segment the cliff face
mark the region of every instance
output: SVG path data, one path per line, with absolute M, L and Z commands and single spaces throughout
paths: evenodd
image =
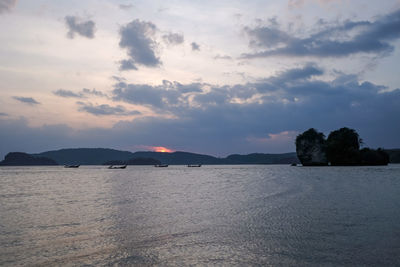
M 328 162 L 325 151 L 324 144 L 319 142 L 315 140 L 299 140 L 298 144 L 296 148 L 297 155 L 299 159 L 303 166 L 324 166 L 328 164 Z
M 299 159 L 303 166 L 323 166 L 328 165 L 328 161 L 326 155 L 326 147 L 324 135 L 313 128 L 310 129 L 301 134 L 296 137 L 296 152 Z

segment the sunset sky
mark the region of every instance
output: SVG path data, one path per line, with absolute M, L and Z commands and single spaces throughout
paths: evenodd
M 144 150 L 185 151 L 223 156 L 233 153 L 277 153 L 295 151 L 294 138 L 312 126 L 328 135 L 330 131 L 346 126 L 357 130 L 368 147 L 400 148 L 400 0 L 305 0 L 203 1 L 75 0 L 0 0 L 0 157 L 11 151 L 38 152 L 63 148 L 86 147 L 104 147 L 133 151 Z

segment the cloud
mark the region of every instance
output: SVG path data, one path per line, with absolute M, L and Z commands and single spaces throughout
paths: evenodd
M 192 42 L 191 45 L 192 51 L 200 51 L 200 45 L 195 42 Z
M 188 95 L 191 93 L 202 92 L 203 84 L 195 83 L 184 85 L 177 82 L 172 82 L 164 80 L 162 85 L 154 86 L 143 84 L 129 84 L 125 82 L 120 82 L 114 85 L 114 90 L 112 91 L 113 99 L 116 101 L 122 101 L 133 104 L 148 106 L 159 109 L 169 107 L 173 107 L 178 104 L 188 103 Z
M 320 23 L 319 26 L 323 29 L 315 29 L 312 33 L 307 36 L 297 36 L 293 33 L 281 30 L 278 24 L 272 23 L 267 26 L 258 26 L 254 28 L 245 27 L 244 30 L 250 38 L 250 46 L 258 50 L 253 53 L 242 54 L 242 58 L 255 58 L 276 56 L 299 57 L 303 57 L 308 56 L 321 58 L 326 57 L 343 57 L 358 53 L 386 55 L 392 52 L 394 49 L 392 42 L 400 38 L 400 9 L 394 12 L 380 17 L 374 21 L 353 21 L 349 20 L 342 22 L 333 24 Z
M 17 2 L 17 0 L 0 0 L 0 14 L 4 13 L 9 12 L 14 8 Z
M 107 104 L 95 105 L 94 105 L 90 103 L 78 102 L 76 103 L 80 106 L 78 111 L 85 112 L 98 116 L 113 115 L 124 115 L 122 116 L 131 115 L 139 115 L 142 113 L 140 112 L 135 110 L 131 111 L 126 110 L 126 108 L 120 105 L 115 106 L 111 106 Z
M 8 116 L 8 114 L 6 113 L 0 112 L 0 117 L 4 116 Z
M 222 55 L 218 54 L 213 58 L 216 60 L 232 60 L 232 57 L 227 55 Z
M 67 98 L 84 98 L 85 96 L 81 93 L 76 93 L 69 90 L 59 89 L 55 91 L 53 91 L 53 93 L 54 95 Z
M 95 89 L 89 90 L 91 89 L 84 88 L 79 92 L 74 92 L 70 90 L 61 89 L 54 91 L 53 92 L 54 95 L 66 98 L 86 98 L 88 94 L 89 95 L 100 97 L 108 97 L 107 94 L 104 93 Z
M 115 81 L 120 82 L 124 82 L 127 80 L 123 77 L 115 76 L 111 76 L 111 80 L 112 79 Z
M 133 6 L 132 4 L 121 4 L 120 3 L 119 8 L 123 10 L 128 10 L 134 7 Z
M 149 105 L 155 107 L 159 107 L 163 106 L 162 99 L 161 95 L 163 92 L 149 85 L 141 84 L 128 84 L 121 82 L 116 85 L 112 93 L 113 95 L 113 99 L 119 101 L 124 101 L 132 104 Z
M 87 38 L 92 39 L 95 37 L 94 34 L 96 29 L 95 26 L 95 22 L 91 20 L 83 21 L 79 18 L 75 16 L 67 16 L 64 18 L 65 22 L 68 29 L 69 30 L 67 34 L 68 38 L 72 39 L 76 36 L 74 35 L 77 34 Z
M 120 82 L 114 85 L 112 93 L 112 98 L 116 101 L 123 101 L 128 103 L 142 105 L 169 112 L 178 112 L 183 109 L 182 114 L 186 112 L 186 108 L 192 109 L 196 107 L 205 108 L 208 106 L 226 104 L 232 104 L 236 101 L 243 102 L 250 101 L 251 98 L 260 97 L 255 102 L 262 101 L 263 94 L 269 94 L 274 93 L 274 97 L 277 97 L 279 90 L 285 90 L 287 95 L 285 97 L 290 97 L 288 89 L 292 87 L 310 80 L 311 78 L 320 76 L 324 73 L 322 69 L 311 62 L 301 67 L 289 69 L 278 73 L 278 75 L 261 80 L 256 83 L 249 83 L 245 85 L 238 84 L 231 86 L 215 86 L 205 83 L 193 83 L 184 85 L 177 82 L 172 82 L 164 80 L 162 84 L 157 86 L 153 86 L 144 84 L 131 84 L 124 82 Z
M 104 93 L 98 90 L 94 89 L 91 90 L 86 88 L 83 88 L 81 92 L 84 94 L 88 95 L 92 95 L 100 97 L 108 97 L 107 94 Z
M 36 105 L 40 104 L 40 103 L 31 97 L 22 97 L 14 96 L 13 98 L 18 101 L 29 105 Z
M 155 40 L 155 34 L 158 28 L 153 23 L 149 22 L 141 21 L 137 19 L 120 28 L 120 36 L 121 38 L 119 44 L 120 47 L 127 50 L 128 55 L 129 59 L 120 61 L 120 70 L 134 70 L 138 69 L 136 65 L 141 65 L 149 67 L 157 67 L 163 63 L 160 60 L 156 55 L 157 43 Z
M 306 1 L 307 0 L 289 0 L 288 5 L 289 9 L 295 9 L 303 7 Z M 335 2 L 340 2 L 343 0 L 312 0 L 313 2 L 317 2 L 321 4 L 325 4 Z
M 309 79 L 313 77 L 320 76 L 324 73 L 323 69 L 312 63 L 308 63 L 303 66 L 282 71 L 277 74 L 279 75 L 273 76 L 263 80 L 264 82 L 259 83 L 256 87 L 261 91 L 265 88 L 270 91 L 276 89 L 282 88 L 284 86 L 292 85 L 299 82 Z
M 127 70 L 138 70 L 138 69 L 135 65 L 133 60 L 129 59 L 127 60 L 123 60 L 119 61 L 120 65 L 119 69 L 122 71 Z
M 183 34 L 175 33 L 169 33 L 162 36 L 162 37 L 164 41 L 167 45 L 178 45 L 183 43 L 184 42 L 184 38 Z

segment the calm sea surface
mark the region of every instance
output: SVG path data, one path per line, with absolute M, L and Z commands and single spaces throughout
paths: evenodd
M 0 266 L 30 265 L 49 266 L 148 265 L 177 266 L 198 265 L 221 265 L 232 266 L 267 265 L 302 266 L 359 265 L 400 266 L 400 164 L 383 167 L 310 167 L 268 166 L 204 166 L 200 168 L 188 168 L 184 166 L 171 166 L 167 168 L 159 168 L 140 166 L 129 166 L 124 170 L 109 170 L 102 166 L 82 166 L 78 169 L 66 169 L 62 167 L 0 167 Z

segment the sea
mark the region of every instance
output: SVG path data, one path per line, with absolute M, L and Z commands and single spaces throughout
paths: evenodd
M 0 167 L 0 266 L 400 266 L 400 165 L 395 165 L 371 167 L 298 167 L 282 165 L 257 165 L 203 166 L 199 168 L 189 168 L 185 166 L 170 166 L 166 168 L 156 168 L 152 166 L 129 166 L 125 169 L 108 169 L 104 166 L 82 166 L 76 169 L 68 169 L 61 166 L 43 167 Z

